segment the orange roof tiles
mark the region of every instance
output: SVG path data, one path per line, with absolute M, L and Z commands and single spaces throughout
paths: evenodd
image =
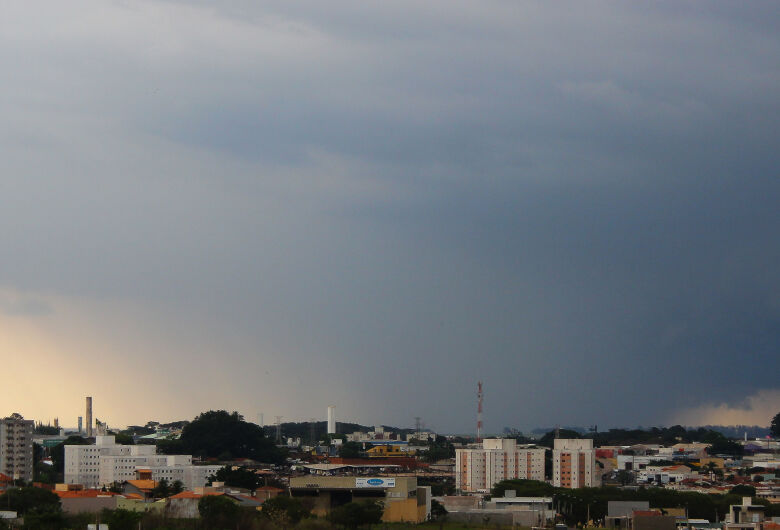
M 157 482 L 153 480 L 130 480 L 126 482 L 141 490 L 151 490 L 157 486 Z
M 53 491 L 57 496 L 61 498 L 87 498 L 106 497 L 110 497 L 119 495 L 119 494 L 107 491 L 97 490 L 92 489 L 90 490 L 81 490 L 59 491 Z
M 128 499 L 137 500 L 142 500 L 145 498 L 144 497 L 138 494 L 134 493 L 127 493 L 123 494 L 123 496 Z
M 207 492 L 203 494 L 198 494 L 191 491 L 184 491 L 180 493 L 172 496 L 169 498 L 178 499 L 199 499 L 205 496 L 209 496 L 224 495 L 224 492 Z

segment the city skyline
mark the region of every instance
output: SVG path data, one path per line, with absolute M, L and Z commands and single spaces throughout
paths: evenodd
M 119 425 L 189 419 L 211 408 L 307 421 L 335 403 L 338 419 L 406 426 L 418 415 L 442 433 L 476 430 L 476 384 L 483 380 L 485 432 L 549 425 L 767 424 L 780 407 L 780 208 L 780 138 L 775 117 L 780 113 L 780 13 L 773 2 L 651 3 L 410 2 L 189 2 L 145 0 L 129 4 L 79 1 L 5 5 L 0 20 L 0 60 L 9 74 L 0 88 L 0 350 L 3 354 L 0 400 L 6 413 L 75 424 L 87 395 L 95 397 L 94 417 Z

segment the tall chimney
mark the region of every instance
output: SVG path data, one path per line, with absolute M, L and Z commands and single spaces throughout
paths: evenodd
M 86 435 L 88 438 L 93 436 L 93 432 L 92 409 L 92 397 L 86 397 Z

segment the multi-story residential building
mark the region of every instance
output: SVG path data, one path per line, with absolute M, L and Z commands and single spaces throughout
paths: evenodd
M 552 458 L 553 468 L 553 486 L 567 488 L 595 487 L 601 484 L 601 474 L 598 470 L 592 439 L 555 439 Z
M 164 479 L 170 483 L 180 480 L 186 490 L 204 486 L 210 476 L 216 473 L 222 467 L 217 465 L 203 466 L 194 466 L 190 455 L 157 455 L 155 445 L 116 445 L 114 436 L 96 436 L 96 445 L 65 445 L 65 484 L 81 484 L 90 488 L 108 486 L 114 483 L 136 479 L 139 472 L 150 473 L 153 480 L 158 481 Z
M 474 448 L 456 449 L 455 477 L 456 481 L 456 489 L 465 492 L 488 492 L 496 482 L 509 479 L 519 479 L 544 480 L 544 448 L 519 448 L 515 439 L 484 439 L 481 448 Z
M 0 420 L 0 472 L 16 480 L 23 480 L 30 483 L 33 479 L 33 444 L 32 439 L 34 427 L 34 421 L 25 419 L 20 415 L 16 413 Z

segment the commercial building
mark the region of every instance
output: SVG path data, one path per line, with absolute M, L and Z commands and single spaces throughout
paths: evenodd
M 598 469 L 592 439 L 555 439 L 552 458 L 553 468 L 553 486 L 557 487 L 568 488 L 597 487 L 601 482 L 601 474 Z
M 308 476 L 290 478 L 290 494 L 294 497 L 311 499 L 313 507 L 312 512 L 318 516 L 325 516 L 334 508 L 350 502 L 365 500 L 380 500 L 384 505 L 383 522 L 396 522 L 419 523 L 424 521 L 430 513 L 431 498 L 430 487 L 417 487 L 417 478 L 413 476 L 379 477 L 335 477 L 307 475 Z
M 21 415 L 14 413 L 4 419 L 0 419 L 0 472 L 15 480 L 23 480 L 30 483 L 33 479 L 33 444 L 32 439 L 34 427 L 34 421 L 24 419 Z
M 633 525 L 634 512 L 646 512 L 650 511 L 649 501 L 608 501 L 607 508 L 607 515 L 605 518 L 605 526 L 608 528 L 617 528 L 630 529 Z
M 637 477 L 637 482 L 644 483 L 644 482 L 651 483 L 658 485 L 680 483 L 684 480 L 692 478 L 698 478 L 700 474 L 692 471 L 689 467 L 682 465 L 674 465 L 670 466 L 648 466 L 644 469 L 638 472 Z
M 190 455 L 157 455 L 155 445 L 116 445 L 114 436 L 96 436 L 96 445 L 65 445 L 65 484 L 81 484 L 88 488 L 95 488 L 136 479 L 140 473 L 157 482 L 164 479 L 170 483 L 180 480 L 186 490 L 204 486 L 209 477 L 217 472 L 222 467 L 217 465 L 205 466 L 194 466 Z
M 731 505 L 724 526 L 724 530 L 757 530 L 761 529 L 764 522 L 765 514 L 764 515 L 765 507 L 762 505 L 752 505 L 752 497 L 743 497 L 741 505 Z
M 544 457 L 546 449 L 540 448 L 519 448 L 515 439 L 484 439 L 481 448 L 472 448 L 456 449 L 455 475 L 456 489 L 465 492 L 488 492 L 494 484 L 503 480 L 516 479 L 544 480 Z

